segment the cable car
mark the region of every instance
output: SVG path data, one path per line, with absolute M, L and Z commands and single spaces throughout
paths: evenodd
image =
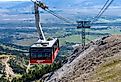
M 39 3 L 38 2 L 37 0 L 35 3 L 34 1 L 35 16 L 35 23 L 37 30 L 37 31 L 39 35 L 39 40 L 31 46 L 29 50 L 30 56 L 30 63 L 33 64 L 52 64 L 54 61 L 59 51 L 59 40 L 57 38 L 53 39 L 48 39 L 47 41 L 44 35 L 44 31 L 43 33 L 42 27 L 40 21 L 39 9 L 37 8 L 41 7 L 42 9 L 46 9 L 47 7 L 43 4 L 41 2 Z M 39 4 L 40 4 L 41 5 L 37 5 Z
M 30 50 L 30 63 L 33 64 L 51 64 L 55 61 L 54 60 L 56 57 L 59 51 L 59 41 L 57 38 L 52 40 L 44 42 L 39 42 L 35 43 L 31 46 L 29 52 Z

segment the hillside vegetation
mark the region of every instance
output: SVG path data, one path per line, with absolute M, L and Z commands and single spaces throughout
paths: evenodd
M 30 66 L 29 59 L 29 55 L 26 54 L 28 53 L 24 53 L 26 49 L 26 47 L 19 46 L 11 44 L 10 45 L 6 44 L 3 43 L 3 45 L 1 42 L 0 47 L 0 82 L 22 82 L 39 80 L 41 76 L 42 77 L 45 74 L 51 72 L 52 72 L 57 69 L 61 67 L 62 65 L 61 66 L 61 61 L 55 60 L 55 62 L 51 65 L 38 65 L 40 64 L 33 65 L 31 64 Z

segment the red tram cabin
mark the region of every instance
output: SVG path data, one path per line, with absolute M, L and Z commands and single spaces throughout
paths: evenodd
M 56 57 L 59 51 L 59 40 L 58 39 L 54 39 L 49 41 L 44 42 L 40 42 L 34 43 L 30 48 L 30 52 L 29 50 L 30 54 L 30 63 L 33 64 L 51 64 L 55 61 L 54 60 Z

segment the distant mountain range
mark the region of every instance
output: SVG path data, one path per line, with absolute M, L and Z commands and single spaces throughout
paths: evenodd
M 90 8 L 95 9 L 101 8 L 106 1 L 107 0 L 43 0 L 43 2 L 44 2 L 52 9 L 56 9 L 54 10 L 58 9 L 56 10 L 63 9 L 61 10 L 68 9 L 73 9 L 71 8 L 75 9 L 79 9 L 81 12 L 81 8 L 83 12 L 83 8 L 88 8 L 86 9 Z M 13 14 L 18 13 L 28 13 L 32 12 L 33 8 L 33 3 L 29 1 L 22 2 L 18 1 L 10 2 L 11 1 L 7 2 L 2 2 L 4 1 L 0 2 L 0 14 L 5 12 L 6 13 L 15 13 Z M 116 8 L 121 8 L 121 1 L 119 0 L 114 0 L 113 5 L 112 3 L 111 7 Z M 117 14 L 118 9 L 116 12 Z

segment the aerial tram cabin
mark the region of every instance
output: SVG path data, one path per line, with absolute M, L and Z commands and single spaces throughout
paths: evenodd
M 42 27 L 40 23 L 39 9 L 37 8 L 41 7 L 43 9 L 49 8 L 48 7 L 40 2 L 36 1 L 35 3 L 34 1 L 35 16 L 35 20 L 37 31 L 39 35 L 39 40 L 31 46 L 29 50 L 30 56 L 30 63 L 33 64 L 52 64 L 54 61 L 59 51 L 59 40 L 57 38 L 46 40 L 46 39 L 43 32 Z
M 58 39 L 54 39 L 49 41 L 44 42 L 40 42 L 42 43 L 38 42 L 34 44 L 30 47 L 30 63 L 35 64 L 51 64 L 55 61 L 54 60 L 56 57 L 59 51 L 59 40 Z

